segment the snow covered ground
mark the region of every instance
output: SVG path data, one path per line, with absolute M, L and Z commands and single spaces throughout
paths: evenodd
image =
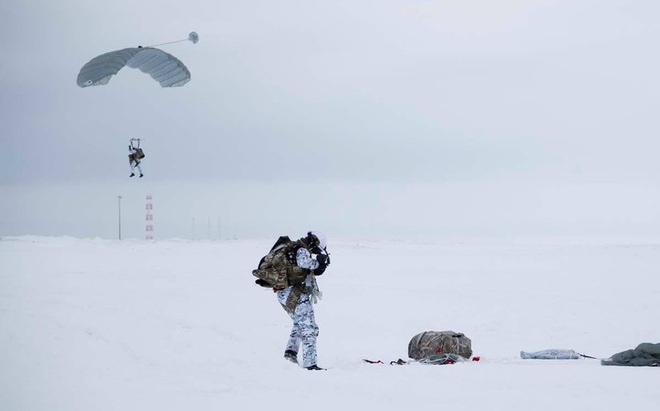
M 475 410 L 656 410 L 660 404 L 660 368 L 602 367 L 598 360 L 521 360 L 518 352 L 557 348 L 573 349 L 602 359 L 643 342 L 660 342 L 660 241 L 620 239 L 516 239 L 412 241 L 366 241 L 329 239 L 332 265 L 318 281 L 325 297 L 315 308 L 319 327 L 319 365 L 330 369 L 324 372 L 309 372 L 281 358 L 291 323 L 271 292 L 254 285 L 250 272 L 276 239 L 215 242 L 77 239 L 65 237 L 7 237 L 0 239 L 0 410 L 219 410 L 354 409 L 397 410 L 424 407 Z M 443 366 L 413 365 L 369 365 L 362 358 L 389 361 L 407 357 L 407 343 L 414 334 L 428 330 L 459 330 L 472 339 L 474 353 L 482 361 Z

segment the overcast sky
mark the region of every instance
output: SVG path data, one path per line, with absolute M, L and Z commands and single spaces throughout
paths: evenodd
M 122 195 L 125 236 L 143 238 L 145 194 L 153 194 L 156 237 L 270 236 L 315 228 L 339 235 L 410 235 L 439 233 L 545 233 L 580 232 L 606 234 L 653 233 L 660 228 L 659 141 L 660 58 L 658 52 L 660 3 L 653 0 L 286 1 L 162 1 L 6 0 L 0 3 L 0 88 L 0 196 L 0 235 L 66 235 L 113 238 L 117 235 L 118 195 Z M 164 89 L 140 71 L 124 68 L 107 85 L 82 89 L 75 84 L 78 71 L 91 58 L 111 50 L 183 39 L 193 30 L 200 34 L 199 44 L 179 43 L 162 47 L 185 62 L 193 79 L 182 88 Z M 128 179 L 127 144 L 132 137 L 141 138 L 146 155 L 142 180 Z

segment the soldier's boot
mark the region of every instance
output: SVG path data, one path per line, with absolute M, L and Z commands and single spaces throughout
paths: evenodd
M 286 350 L 284 356 L 284 358 L 292 362 L 293 363 L 298 364 L 297 356 L 297 352 L 296 352 L 292 350 Z

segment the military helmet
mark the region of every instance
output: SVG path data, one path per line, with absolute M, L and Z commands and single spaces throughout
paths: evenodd
M 325 250 L 327 246 L 327 238 L 322 232 L 318 231 L 310 231 L 307 233 L 308 237 L 313 237 L 316 246 L 318 246 L 321 250 Z

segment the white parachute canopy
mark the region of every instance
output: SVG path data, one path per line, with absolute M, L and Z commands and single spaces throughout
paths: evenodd
M 184 64 L 176 57 L 159 49 L 150 46 L 144 47 L 127 48 L 106 53 L 93 58 L 81 68 L 77 78 L 77 84 L 82 88 L 99 85 L 105 85 L 110 81 L 111 77 L 115 75 L 125 66 L 139 69 L 143 72 L 148 74 L 163 87 L 179 87 L 185 85 L 191 78 L 190 72 Z M 200 40 L 197 32 L 191 32 L 187 39 L 163 44 L 169 44 L 184 41 L 190 41 L 194 44 Z

